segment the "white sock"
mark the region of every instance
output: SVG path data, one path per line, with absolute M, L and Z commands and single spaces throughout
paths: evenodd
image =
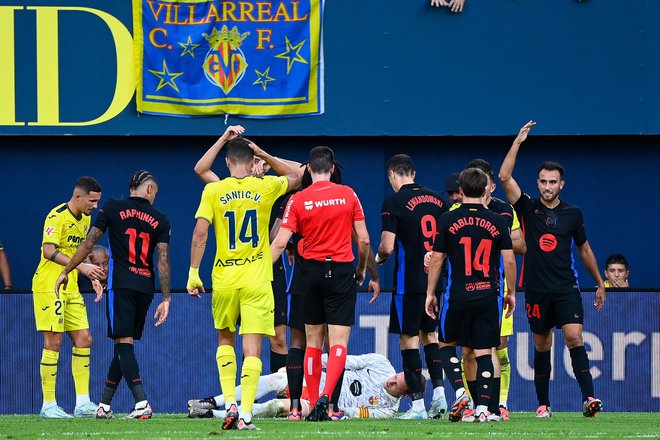
M 505 401 L 500 401 L 499 404 L 499 406 L 504 406 L 502 407 L 507 408 L 507 402 Z
M 226 416 L 226 411 L 224 410 L 212 410 L 214 417 L 215 418 L 224 419 Z
M 460 387 L 462 388 L 457 389 L 455 393 L 455 395 L 457 399 L 463 396 L 463 395 L 466 392 L 464 387 Z
M 419 412 L 425 410 L 424 398 L 421 399 L 415 400 L 412 403 L 412 409 L 417 412 Z
M 42 405 L 42 410 L 45 410 L 58 405 L 56 401 L 50 402 L 46 402 L 44 401 Z
M 476 408 L 476 415 L 478 415 L 482 413 L 487 414 L 488 414 L 488 407 L 485 405 L 478 405 Z
M 263 404 L 255 403 L 253 407 L 253 416 L 257 418 L 270 418 L 277 417 L 284 409 L 284 404 L 278 399 L 274 399 Z
M 219 396 L 214 396 L 213 399 L 215 400 L 216 404 L 217 407 L 221 407 L 225 405 L 225 400 L 224 395 L 217 395 Z
M 148 401 L 147 400 L 143 400 L 138 402 L 135 404 L 135 409 L 144 409 L 148 405 Z
M 100 403 L 99 402 L 99 407 L 103 409 L 105 412 L 109 412 L 111 408 L 111 406 L 106 404 Z
M 85 395 L 76 395 L 76 407 L 89 403 L 90 403 L 90 399 L 88 394 L 83 394 Z
M 433 393 L 432 400 L 437 400 L 445 396 L 444 386 L 439 386 L 435 388 L 434 387 Z
M 240 411 L 239 414 L 239 418 L 243 419 L 246 423 L 250 423 L 252 419 L 252 413 L 244 412 L 245 411 Z

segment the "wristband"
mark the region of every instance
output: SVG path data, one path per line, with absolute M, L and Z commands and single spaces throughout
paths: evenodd
M 56 250 L 56 252 L 55 250 L 49 259 L 50 261 L 55 262 L 56 257 L 60 252 Z
M 380 264 L 384 263 L 385 259 L 381 257 L 378 253 L 376 253 L 375 258 L 375 260 L 376 264 Z
M 193 278 L 199 278 L 199 268 L 195 268 L 191 267 L 189 269 L 189 278 L 195 277 Z

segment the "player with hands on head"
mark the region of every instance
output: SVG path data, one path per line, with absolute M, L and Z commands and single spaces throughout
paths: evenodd
M 525 225 L 524 233 L 527 249 L 524 259 L 522 276 L 528 321 L 534 336 L 534 380 L 539 406 L 536 413 L 539 418 L 551 417 L 549 390 L 551 370 L 551 351 L 554 327 L 561 328 L 565 344 L 569 350 L 574 374 L 582 392 L 584 417 L 592 417 L 602 409 L 602 401 L 594 397 L 594 386 L 583 338 L 583 306 L 572 255 L 573 243 L 577 246 L 579 256 L 597 285 L 594 307 L 598 312 L 602 309 L 605 299 L 605 289 L 595 257 L 587 239 L 582 212 L 578 207 L 571 205 L 559 198 L 565 183 L 563 166 L 557 162 L 545 161 L 539 165 L 537 183 L 539 194 L 538 199 L 523 193 L 512 175 L 520 147 L 536 122 L 530 121 L 521 128 L 501 166 L 499 177 L 508 199 Z

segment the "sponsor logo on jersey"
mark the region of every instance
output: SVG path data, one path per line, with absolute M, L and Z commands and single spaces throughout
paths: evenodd
M 243 266 L 257 261 L 263 259 L 263 252 L 261 252 L 246 258 L 240 258 L 218 259 L 215 264 L 215 268 L 216 267 Z
M 342 205 L 346 205 L 346 199 L 344 198 L 338 198 L 334 199 L 330 199 L 315 201 L 314 204 L 315 207 L 332 206 Z M 309 202 L 305 202 L 306 204 Z
M 84 238 L 83 237 L 70 235 L 70 236 L 67 237 L 67 243 L 71 243 L 79 245 L 83 242 Z
M 490 281 L 481 281 L 483 282 L 467 283 L 465 286 L 466 291 L 475 291 L 487 290 L 491 289 L 492 285 Z
M 556 237 L 552 234 L 547 233 L 541 236 L 539 240 L 539 246 L 543 251 L 547 252 L 551 252 L 555 250 L 557 246 L 557 241 Z
M 312 201 L 305 201 L 304 204 L 306 210 L 312 210 L 314 206 Z

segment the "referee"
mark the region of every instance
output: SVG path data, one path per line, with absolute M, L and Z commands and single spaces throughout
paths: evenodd
M 566 346 L 570 353 L 572 367 L 582 393 L 584 417 L 592 417 L 602 409 L 602 401 L 594 397 L 594 387 L 583 339 L 583 309 L 582 300 L 573 263 L 572 246 L 577 245 L 580 257 L 598 287 L 594 304 L 596 311 L 600 311 L 605 302 L 605 288 L 597 266 L 596 259 L 587 239 L 581 209 L 560 200 L 559 195 L 565 183 L 563 166 L 556 162 L 544 162 L 539 166 L 537 184 L 540 197 L 533 198 L 523 193 L 512 175 L 519 148 L 536 122 L 529 121 L 519 132 L 501 166 L 499 176 L 508 199 L 522 220 L 527 248 L 523 264 L 522 278 L 525 289 L 526 310 L 530 328 L 534 335 L 535 352 L 534 359 L 534 380 L 539 406 L 535 415 L 540 418 L 550 417 L 549 383 L 551 371 L 551 349 L 553 337 L 553 327 L 562 329 Z
M 302 310 L 305 317 L 307 346 L 305 354 L 304 371 L 311 405 L 315 405 L 307 419 L 311 421 L 329 420 L 328 402 L 345 367 L 350 328 L 354 321 L 356 297 L 356 283 L 361 284 L 364 280 L 370 245 L 363 209 L 357 196 L 351 188 L 329 182 L 334 169 L 334 153 L 329 147 L 319 146 L 311 149 L 308 166 L 313 182 L 308 188 L 292 196 L 286 208 L 280 230 L 271 247 L 273 258 L 281 254 L 292 235 L 297 232 L 302 236 L 302 256 L 305 261 L 301 275 Z M 325 386 L 319 399 L 319 388 L 322 366 L 321 359 L 326 323 L 330 348 L 328 361 Z M 357 232 L 359 247 L 359 259 L 357 269 L 353 268 L 354 255 L 352 250 L 351 237 L 353 228 Z

